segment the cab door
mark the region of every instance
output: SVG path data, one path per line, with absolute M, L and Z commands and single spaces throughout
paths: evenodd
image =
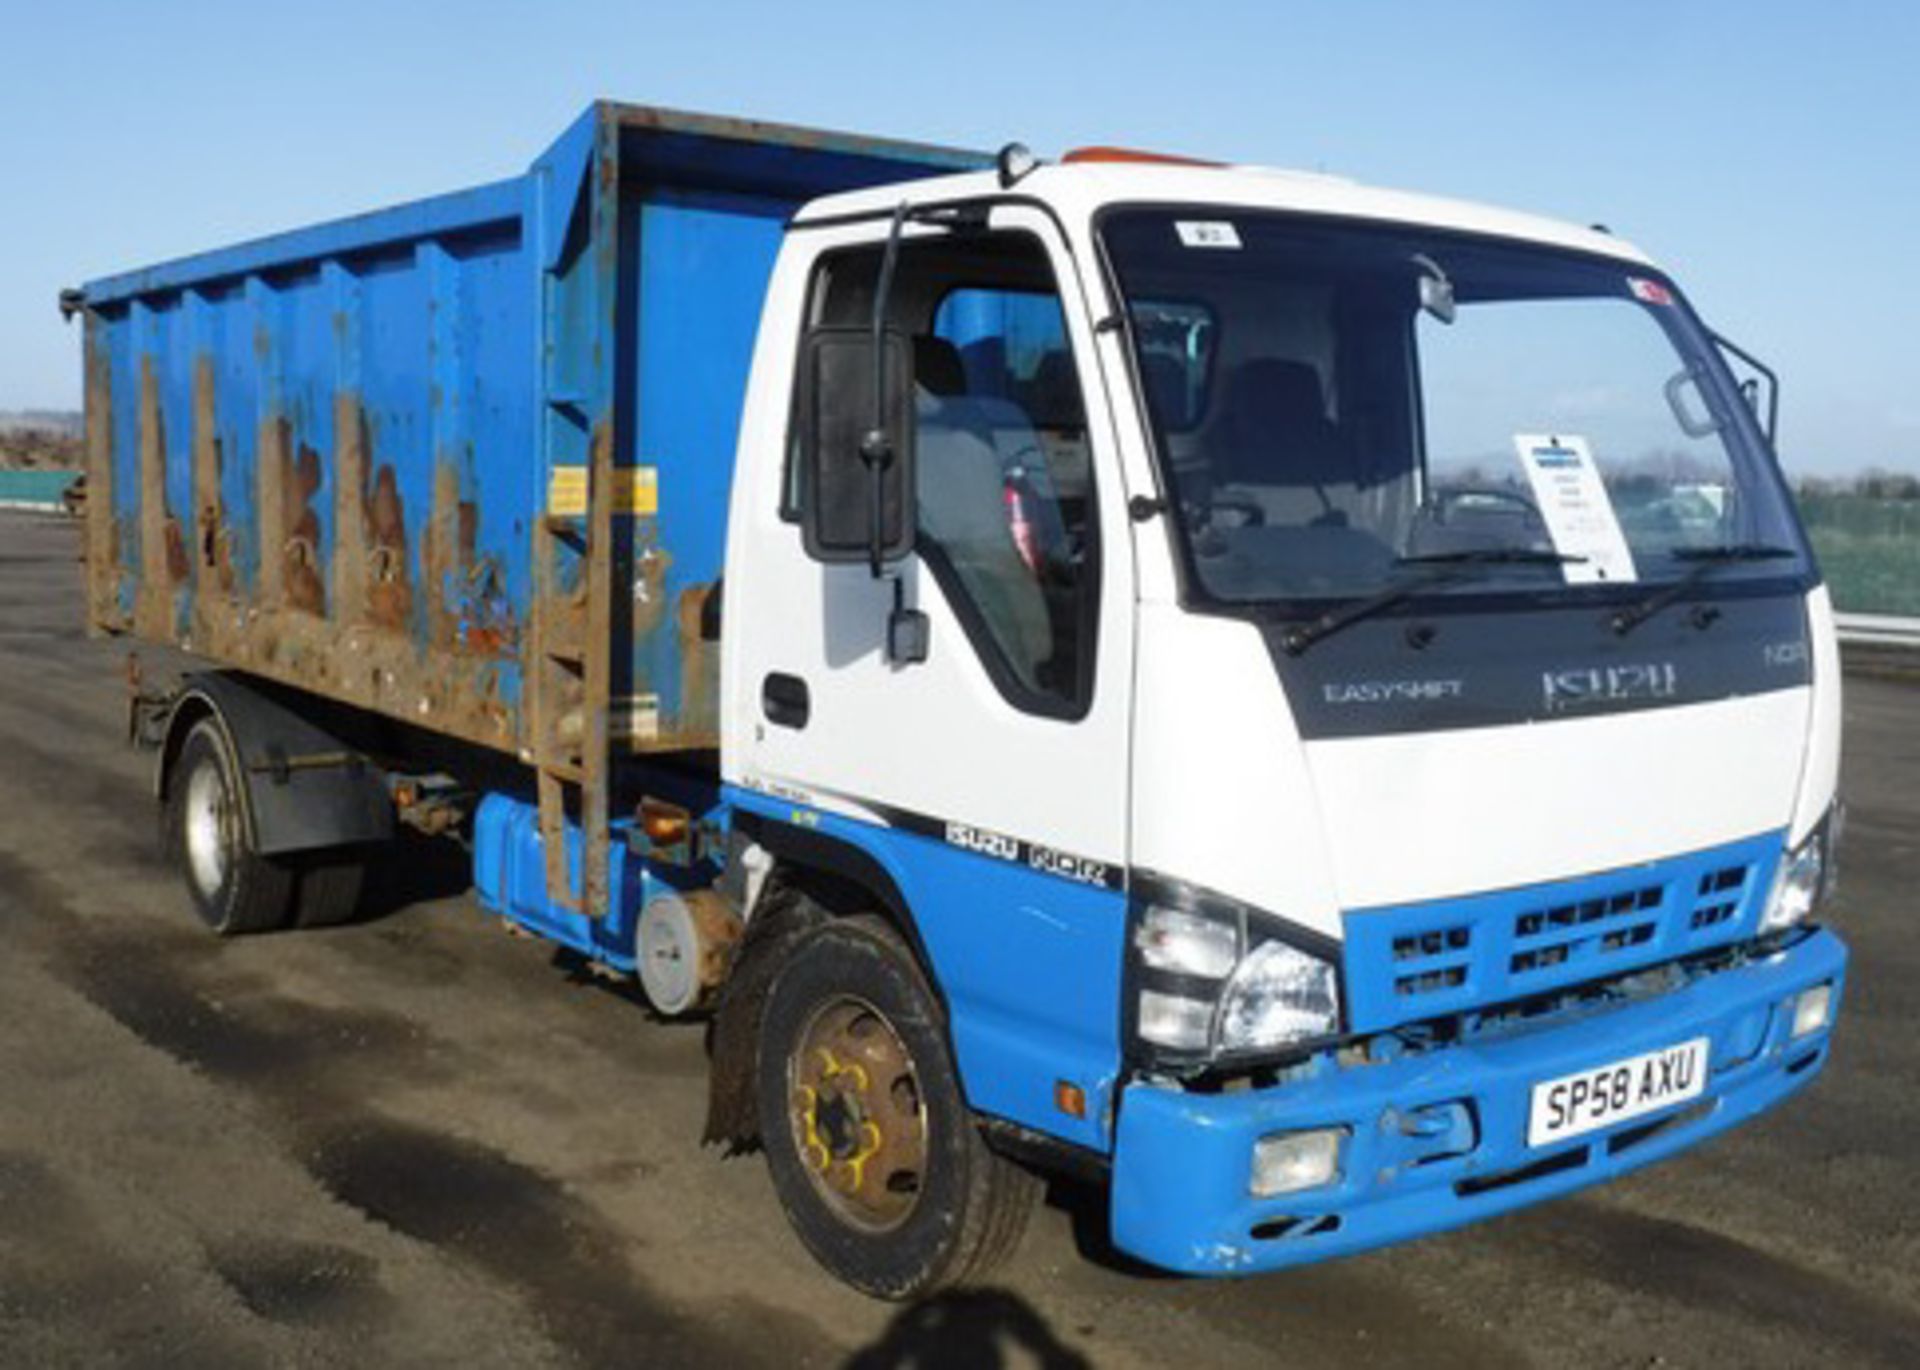
M 876 578 L 866 565 L 815 562 L 803 548 L 791 433 L 782 436 L 777 480 L 767 424 L 733 499 L 723 641 L 727 707 L 724 770 L 748 807 L 868 853 L 898 886 L 949 1007 L 962 1073 L 975 1106 L 1090 1143 L 1103 1140 L 1103 1096 L 1116 1068 L 1127 843 L 1132 566 L 1112 434 L 1076 268 L 1052 219 L 1030 206 L 1001 206 L 963 230 L 908 224 L 888 295 L 888 325 L 912 339 L 917 521 L 913 552 Z M 805 248 L 804 280 L 787 271 L 788 317 L 800 330 L 868 324 L 889 223 L 885 219 L 831 230 L 796 229 L 787 253 Z M 897 603 L 927 616 L 924 660 L 890 660 L 886 630 Z M 1075 1120 L 1056 1109 L 1053 1084 L 1063 1077 L 1081 1086 L 1096 1104 Z M 759 360 L 767 365 L 767 330 L 781 329 L 778 277 Z

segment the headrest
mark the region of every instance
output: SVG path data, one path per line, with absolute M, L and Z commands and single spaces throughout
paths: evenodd
M 1033 422 L 1038 426 L 1062 429 L 1085 428 L 1085 419 L 1077 375 L 1070 355 L 1066 351 L 1054 350 L 1044 354 L 1036 366 L 1028 394 L 1028 406 Z
M 1286 485 L 1323 484 L 1353 479 L 1338 429 L 1327 416 L 1319 372 L 1309 363 L 1283 358 L 1255 358 L 1232 371 L 1225 396 L 1223 432 L 1226 443 L 1216 476 L 1223 480 Z
M 1234 422 L 1274 429 L 1292 435 L 1324 429 L 1328 423 L 1319 371 L 1306 362 L 1279 358 L 1257 358 L 1241 364 L 1232 375 L 1225 404 Z
M 958 349 L 949 340 L 931 335 L 917 335 L 913 340 L 915 382 L 935 395 L 944 398 L 965 394 L 968 388 L 965 369 Z
M 1141 376 L 1152 412 L 1164 426 L 1175 429 L 1184 428 L 1189 422 L 1185 367 L 1173 358 L 1163 353 L 1148 352 L 1141 357 Z

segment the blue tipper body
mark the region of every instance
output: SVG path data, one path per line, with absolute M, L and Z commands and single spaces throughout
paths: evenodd
M 189 646 L 204 657 L 513 754 L 531 747 L 526 682 L 542 591 L 540 520 L 570 497 L 581 500 L 593 442 L 609 435 L 622 520 L 615 560 L 653 578 L 645 604 L 616 599 L 610 695 L 646 701 L 647 728 L 630 739 L 639 751 L 712 747 L 717 739 L 717 652 L 694 629 L 721 571 L 735 439 L 764 290 L 787 218 L 802 201 L 833 191 L 980 166 L 980 157 L 957 150 L 603 102 L 587 109 L 521 176 L 95 281 L 86 286 L 90 612 L 96 628 Z M 563 551 L 547 593 L 569 595 L 580 575 Z

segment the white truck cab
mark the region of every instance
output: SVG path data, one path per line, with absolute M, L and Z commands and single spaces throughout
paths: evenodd
M 1108 151 L 1052 165 L 946 177 L 820 199 L 795 216 L 773 274 L 753 364 L 729 520 L 723 776 L 756 831 L 802 830 L 885 873 L 938 987 L 971 1108 L 1094 1154 L 1111 1170 L 1114 1235 L 1124 1249 L 1177 1270 L 1249 1270 L 1362 1248 L 1602 1179 L 1726 1127 L 1806 1081 L 1822 1060 L 1844 952 L 1803 923 L 1822 888 L 1838 760 L 1839 676 L 1829 604 L 1757 418 L 1713 336 L 1647 256 L 1608 232 L 1311 175 L 1161 162 Z M 892 440 L 881 463 L 855 457 L 863 434 Z

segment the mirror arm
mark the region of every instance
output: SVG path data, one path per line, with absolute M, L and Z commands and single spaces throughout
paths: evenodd
M 1768 384 L 1768 405 L 1766 433 L 1769 443 L 1777 447 L 1778 417 L 1780 390 L 1779 377 L 1773 369 L 1749 352 L 1717 332 L 1709 329 L 1707 334 L 1718 347 L 1737 358 L 1765 378 Z
M 884 472 L 894 455 L 887 429 L 887 354 L 885 331 L 889 301 L 908 204 L 901 200 L 894 209 L 875 289 L 871 322 L 874 371 L 873 422 L 861 445 L 861 458 L 869 466 L 871 489 L 869 548 L 870 573 L 874 579 L 881 578 L 885 540 L 884 519 Z

